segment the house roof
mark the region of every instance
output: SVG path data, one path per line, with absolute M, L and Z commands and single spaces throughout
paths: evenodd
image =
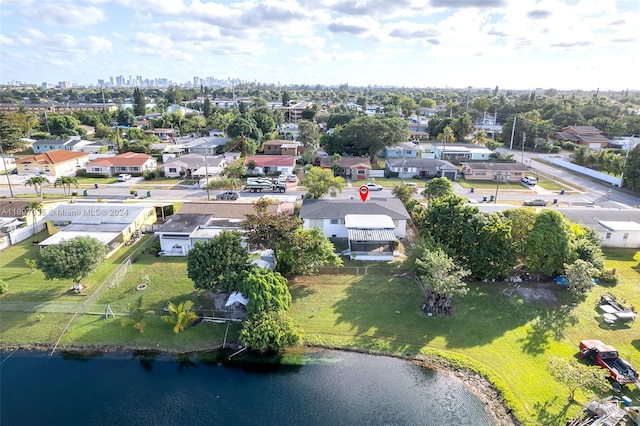
M 243 164 L 245 168 L 250 161 L 254 161 L 258 167 L 281 166 L 288 166 L 292 167 L 296 165 L 295 164 L 296 159 L 294 156 L 282 155 L 278 156 L 270 155 L 255 155 L 246 157 Z
M 198 154 L 185 154 L 175 158 L 169 159 L 165 162 L 163 166 L 177 165 L 188 168 L 195 168 L 204 167 L 205 163 L 205 159 L 204 155 Z M 217 157 L 207 156 L 207 160 L 206 162 L 209 167 L 220 167 L 222 162 L 226 159 L 222 156 Z
M 143 131 L 146 133 L 155 134 L 161 134 L 176 133 L 175 129 L 171 128 L 156 128 L 154 129 L 147 130 Z
M 65 145 L 65 143 L 69 140 L 55 139 L 41 139 L 43 140 L 38 140 L 34 142 L 33 143 L 34 146 L 43 145 Z
M 28 164 L 32 163 L 47 164 L 58 164 L 74 160 L 81 158 L 88 157 L 89 153 L 62 150 L 53 150 L 48 152 L 34 155 L 34 156 L 25 157 L 20 159 L 16 159 L 16 164 Z
M 607 144 L 611 141 L 608 138 L 601 134 L 582 134 L 577 136 L 578 139 L 588 143 L 602 143 Z
M 593 126 L 568 126 L 564 128 L 561 130 L 566 131 L 567 129 L 571 129 L 578 134 L 582 135 L 587 134 L 598 134 L 602 133 L 602 131 Z
M 606 228 L 612 231 L 640 231 L 640 223 L 631 221 L 599 221 L 600 224 Z
M 474 170 L 479 170 L 502 171 L 520 171 L 527 172 L 528 170 L 525 166 L 520 163 L 500 163 L 478 162 L 464 162 L 462 164 Z
M 404 159 L 387 159 L 386 162 L 389 167 L 407 167 L 431 170 L 457 170 L 457 167 L 447 161 L 443 160 L 427 158 L 406 158 Z
M 386 215 L 348 214 L 345 217 L 345 227 L 349 229 L 353 228 L 373 230 L 374 229 L 395 229 L 395 225 L 390 217 Z
M 239 218 L 245 218 L 247 214 L 251 214 L 255 213 L 255 209 L 251 203 L 247 203 L 233 202 L 233 203 L 218 201 L 212 202 L 191 202 L 183 204 L 178 211 L 178 214 L 183 215 L 203 215 L 207 217 L 207 219 L 211 217 L 230 219 Z M 274 213 L 278 212 L 279 208 L 278 204 L 271 204 L 268 208 L 270 212 Z
M 141 166 L 154 157 L 147 155 L 147 154 L 128 152 L 112 157 L 106 157 L 95 160 L 88 165 L 89 166 L 97 164 L 113 166 Z
M 409 220 L 410 217 L 406 209 L 400 200 L 394 197 L 385 198 L 370 197 L 365 203 L 358 199 L 324 199 L 314 200 L 308 199 L 304 200 L 299 214 L 302 219 L 344 219 L 348 214 L 365 215 L 386 215 L 395 220 Z
M 107 245 L 120 235 L 120 232 L 99 232 L 77 231 L 71 231 L 61 230 L 39 243 L 39 246 L 46 246 L 59 244 L 61 242 L 70 240 L 77 237 L 91 237 L 96 239 L 102 243 Z
M 578 223 L 600 232 L 609 232 L 613 230 L 618 230 L 623 225 L 619 222 L 628 222 L 630 228 L 636 227 L 632 223 L 640 224 L 640 209 L 607 209 L 601 208 L 597 209 L 591 208 L 567 208 L 560 211 L 572 222 Z M 612 226 L 609 229 L 605 224 Z
M 175 214 L 155 232 L 162 233 L 179 233 L 187 235 L 191 234 L 193 231 L 206 224 L 209 219 L 209 216 L 204 214 Z
M 354 241 L 395 241 L 397 238 L 395 234 L 393 229 L 370 229 L 348 228 L 348 236 L 349 240 Z
M 339 166 L 343 168 L 359 168 L 370 169 L 372 168 L 370 160 L 368 157 L 342 157 L 339 162 Z M 328 168 L 332 166 L 333 162 L 332 157 L 320 157 L 320 164 L 322 168 Z

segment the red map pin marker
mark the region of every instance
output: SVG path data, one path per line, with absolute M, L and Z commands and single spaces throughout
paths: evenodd
M 369 190 L 369 188 L 365 185 L 364 185 L 359 188 L 359 193 L 362 201 L 365 202 L 368 196 Z

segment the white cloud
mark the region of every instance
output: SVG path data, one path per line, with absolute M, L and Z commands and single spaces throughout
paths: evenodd
M 20 12 L 31 21 L 34 20 L 47 25 L 51 25 L 59 27 L 76 28 L 89 27 L 106 20 L 105 16 L 102 9 L 92 6 L 80 6 L 71 1 L 49 2 L 37 2 L 25 1 L 20 4 Z

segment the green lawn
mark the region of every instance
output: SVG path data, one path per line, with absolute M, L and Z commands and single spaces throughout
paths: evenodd
M 563 287 L 551 287 L 560 302 L 558 306 L 542 302 L 529 302 L 518 296 L 507 297 L 504 292 L 514 284 L 482 283 L 471 284 L 468 295 L 455 299 L 455 315 L 451 317 L 429 317 L 420 311 L 423 297 L 420 290 L 412 280 L 379 275 L 357 276 L 340 275 L 311 277 L 299 280 L 291 286 L 294 299 L 292 314 L 304 329 L 307 344 L 367 349 L 411 356 L 418 354 L 444 356 L 454 363 L 462 362 L 472 366 L 490 379 L 503 393 L 519 419 L 525 424 L 563 424 L 562 418 L 578 414 L 580 405 L 566 403 L 567 390 L 550 376 L 546 369 L 549 356 L 574 357 L 579 340 L 595 338 L 613 345 L 636 366 L 640 365 L 640 342 L 637 326 L 604 326 L 595 307 L 601 293 L 611 290 L 635 306 L 640 306 L 640 252 L 629 250 L 607 250 L 609 267 L 617 267 L 622 280 L 614 289 L 596 287 L 584 301 L 567 314 L 568 294 Z M 580 402 L 587 402 L 590 395 L 577 394 Z M 635 390 L 632 397 L 640 398 L 640 391 Z
M 112 184 L 117 182 L 117 177 L 107 177 L 103 178 L 99 177 L 77 177 L 79 185 L 84 186 L 90 185 L 92 188 L 95 183 L 101 185 Z

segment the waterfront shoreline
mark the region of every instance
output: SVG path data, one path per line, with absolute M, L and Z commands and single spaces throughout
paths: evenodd
M 447 376 L 461 383 L 483 403 L 485 412 L 489 415 L 496 426 L 516 426 L 520 425 L 505 404 L 500 392 L 483 376 L 467 368 L 456 367 L 433 361 L 422 355 L 410 356 L 365 350 L 358 348 L 345 348 L 322 346 L 303 346 L 303 348 L 314 349 L 322 349 L 338 351 L 355 352 L 378 356 L 386 356 L 405 360 Z M 207 347 L 202 347 L 197 350 L 179 351 L 163 349 L 159 347 L 141 346 L 94 345 L 80 346 L 58 346 L 57 351 L 71 353 L 123 353 L 137 351 L 146 351 L 174 356 L 222 350 L 222 344 L 217 344 Z M 8 345 L 0 344 L 0 351 L 10 352 L 19 350 L 49 352 L 53 350 L 53 345 L 30 344 L 26 345 Z M 227 344 L 225 349 L 238 349 L 242 346 L 236 344 Z

